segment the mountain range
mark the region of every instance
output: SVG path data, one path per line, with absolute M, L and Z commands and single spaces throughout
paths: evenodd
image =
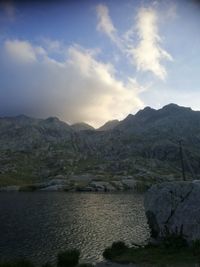
M 116 120 L 108 122 L 100 128 L 95 130 L 92 126 L 84 123 L 78 123 L 71 126 L 55 117 L 51 117 L 47 119 L 37 119 L 22 115 L 14 117 L 4 117 L 0 118 L 0 185 L 23 184 L 27 184 L 35 182 L 47 181 L 57 176 L 68 177 L 87 174 L 102 177 L 106 180 L 112 178 L 119 179 L 122 177 L 134 177 L 136 180 L 153 183 L 159 181 L 177 179 L 181 179 L 181 173 L 182 169 L 180 155 L 183 155 L 184 166 L 187 179 L 198 179 L 200 171 L 200 111 L 194 111 L 190 108 L 179 106 L 175 104 L 169 104 L 158 110 L 147 107 L 139 111 L 134 115 L 130 114 L 124 120 L 120 121 Z M 181 141 L 183 154 L 180 154 L 180 141 Z

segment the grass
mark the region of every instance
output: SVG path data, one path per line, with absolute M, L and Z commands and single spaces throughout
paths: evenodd
M 57 257 L 57 267 L 73 267 L 78 265 L 80 253 L 78 250 L 74 249 L 75 250 L 69 250 L 64 252 L 60 252 Z
M 58 253 L 57 258 L 57 262 L 56 266 L 48 262 L 42 265 L 41 267 L 93 267 L 93 265 L 88 263 L 79 263 L 80 253 L 80 251 L 76 249 L 73 249 L 69 250 Z M 17 260 L 8 262 L 1 262 L 0 260 L 0 267 L 36 267 L 33 263 L 28 260 L 22 259 L 21 260 Z
M 178 266 L 182 266 L 200 263 L 200 240 L 194 241 L 190 247 L 185 242 L 185 240 L 180 236 L 173 236 L 165 240 L 159 245 L 147 245 L 143 247 L 129 247 L 123 242 L 119 241 L 113 243 L 111 247 L 106 248 L 103 253 L 104 258 L 113 262 L 120 263 L 128 263 L 141 264 L 141 266 L 165 266 L 169 265 Z M 87 263 L 79 263 L 80 251 L 75 249 L 58 253 L 57 258 L 57 264 L 53 265 L 50 263 L 43 264 L 42 267 L 95 267 L 91 264 Z M 0 267 L 38 267 L 29 261 L 24 259 L 11 262 L 0 262 Z
M 122 263 L 135 263 L 162 264 L 168 264 L 195 263 L 193 262 L 198 263 L 200 259 L 200 257 L 198 256 L 194 256 L 192 250 L 187 249 L 175 250 L 171 250 L 163 248 L 153 247 L 145 247 L 143 248 L 129 248 L 121 254 L 115 255 L 112 256 L 111 260 L 115 262 Z
M 165 264 L 174 264 L 178 266 L 182 264 L 200 263 L 200 242 L 198 242 L 190 247 L 183 244 L 182 246 L 175 244 L 171 246 L 168 246 L 169 244 L 162 243 L 161 245 L 147 245 L 143 247 L 132 247 L 130 248 L 126 246 L 120 249 L 116 249 L 116 245 L 105 249 L 103 254 L 104 258 L 105 258 L 114 262 L 121 263 L 149 264 L 155 266 Z

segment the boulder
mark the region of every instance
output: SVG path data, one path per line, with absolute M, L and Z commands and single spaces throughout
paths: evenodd
M 169 234 L 175 234 L 182 235 L 189 243 L 193 240 L 200 239 L 200 182 L 186 182 L 182 181 L 180 182 L 167 182 L 155 185 L 150 188 L 145 195 L 144 205 L 146 214 L 152 237 L 158 240 L 163 238 Z
M 90 186 L 96 189 L 96 191 L 105 191 L 103 192 L 107 191 L 105 192 L 110 191 L 108 192 L 112 191 L 116 191 L 116 188 L 109 183 L 110 182 L 100 181 L 92 181 L 90 184 Z
M 123 179 L 122 182 L 122 184 L 126 186 L 128 190 L 129 189 L 134 189 L 136 184 L 136 183 L 135 179 L 125 178 L 127 179 Z
M 66 185 L 58 184 L 56 185 L 52 185 L 45 187 L 39 190 L 42 191 L 63 191 L 67 190 L 67 186 Z

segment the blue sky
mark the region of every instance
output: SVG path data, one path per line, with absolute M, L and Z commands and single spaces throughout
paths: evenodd
M 200 33 L 199 29 L 200 21 L 200 9 L 198 1 L 149 1 L 129 0 L 119 1 L 115 0 L 99 1 L 95 0 L 81 1 L 51 1 L 35 1 L 0 1 L 0 116 L 23 114 L 39 117 L 57 116 L 64 121 L 71 123 L 82 121 L 89 123 L 96 127 L 111 119 L 122 119 L 130 113 L 134 113 L 146 106 L 157 108 L 172 102 L 200 110 L 199 100 L 200 96 Z

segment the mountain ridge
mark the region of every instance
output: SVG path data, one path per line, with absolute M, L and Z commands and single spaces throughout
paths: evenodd
M 92 175 L 100 175 L 103 177 L 120 177 L 128 175 L 140 180 L 153 182 L 172 177 L 179 180 L 181 176 L 181 169 L 179 149 L 179 140 L 182 140 L 184 151 L 196 177 L 198 177 L 200 170 L 200 112 L 173 104 L 169 104 L 158 110 L 147 107 L 139 111 L 134 115 L 130 114 L 122 121 L 116 121 L 116 127 L 101 131 L 97 130 L 74 130 L 72 126 L 54 117 L 50 117 L 46 119 L 36 119 L 21 115 L 22 116 L 0 118 L 0 184 L 27 183 L 31 182 L 48 180 L 58 175 L 63 175 L 66 177 L 71 177 L 71 175 L 82 175 L 88 173 Z M 191 178 L 190 169 L 187 165 L 185 160 L 187 176 Z

